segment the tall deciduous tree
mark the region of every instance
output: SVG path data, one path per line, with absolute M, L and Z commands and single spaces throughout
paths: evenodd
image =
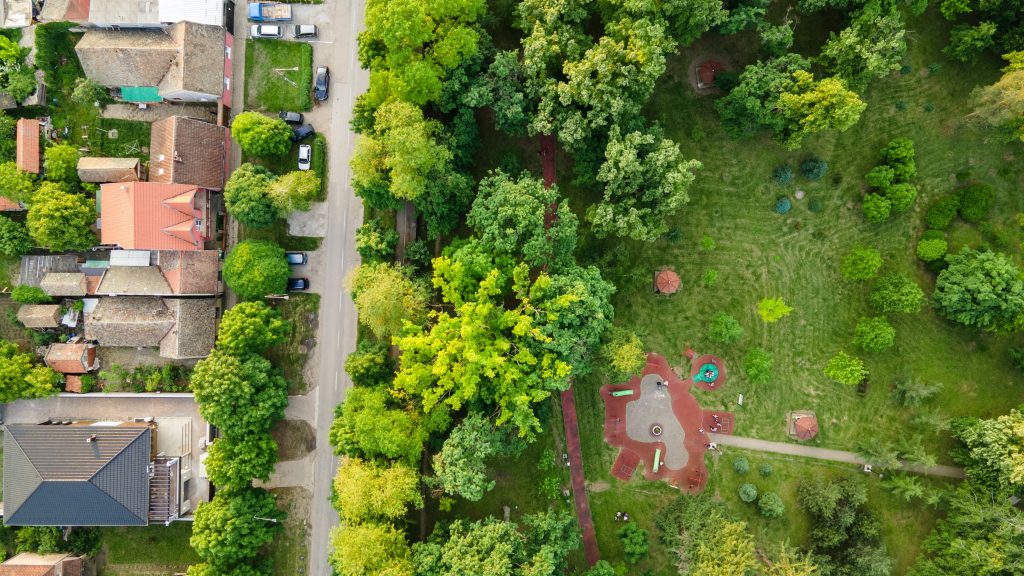
M 400 333 L 405 322 L 420 324 L 426 319 L 429 296 L 425 287 L 412 280 L 400 266 L 382 263 L 362 264 L 354 270 L 346 280 L 347 287 L 351 292 L 358 314 L 359 322 L 369 328 L 380 338 L 387 339 Z
M 29 232 L 38 245 L 57 252 L 69 250 L 82 250 L 93 247 L 97 240 L 90 227 L 96 222 L 96 213 L 94 201 L 80 194 L 67 193 L 60 185 L 53 183 L 43 183 L 33 196 L 29 208 L 26 221 Z
M 881 352 L 891 347 L 895 342 L 895 330 L 884 317 L 862 317 L 858 322 L 856 326 L 853 342 L 862 349 L 867 352 Z
M 1014 325 L 1024 308 L 1024 283 L 1017 268 L 1009 258 L 1002 254 L 993 252 L 980 252 L 965 248 L 959 254 L 947 256 L 948 267 L 939 274 L 933 296 L 933 301 L 938 312 L 945 317 L 958 323 L 987 330 L 1005 330 Z
M 793 72 L 809 69 L 809 62 L 799 54 L 790 53 L 781 57 L 749 65 L 740 73 L 738 85 L 714 104 L 721 118 L 725 131 L 734 138 L 749 137 L 762 130 L 767 130 L 777 134 L 782 133 L 785 126 L 785 120 L 777 111 L 780 94 L 788 91 L 793 84 Z
M 271 202 L 280 216 L 285 216 L 296 210 L 307 211 L 312 207 L 312 203 L 319 196 L 321 188 L 321 180 L 313 170 L 296 170 L 280 176 L 269 185 L 267 192 Z
M 1005 141 L 1009 141 L 1018 139 L 1024 141 L 1024 50 L 1003 55 L 1009 64 L 1003 70 L 1003 74 L 1000 79 L 991 85 L 975 90 L 974 97 L 976 102 L 975 111 L 969 116 L 977 116 L 993 128 L 998 136 Z M 4 179 L 0 176 L 0 187 Z
M 852 477 L 836 479 L 818 476 L 802 482 L 798 488 L 798 499 L 802 508 L 811 516 L 811 546 L 814 558 L 822 573 L 877 576 L 889 574 L 893 563 L 880 536 L 880 524 L 866 506 L 867 491 L 864 485 Z
M 612 4 L 633 18 L 644 17 L 661 17 L 668 24 L 668 29 L 676 41 L 683 46 L 689 45 L 707 31 L 725 20 L 728 14 L 719 0 L 669 0 L 657 3 L 640 0 L 612 0 Z
M 416 469 L 402 463 L 395 463 L 383 465 L 355 458 L 346 458 L 342 462 L 334 479 L 334 502 L 340 513 L 341 517 L 347 524 L 354 525 L 369 521 L 390 520 L 398 520 L 408 512 L 409 505 L 420 509 L 423 504 L 419 486 L 419 474 Z
M 24 224 L 4 216 L 0 216 L 0 253 L 10 257 L 16 257 L 25 254 L 31 250 L 35 244 Z
M 20 170 L 14 162 L 4 162 L 0 164 L 0 195 L 11 200 L 18 202 L 28 202 L 31 198 L 33 192 L 35 188 L 34 178 L 30 173 Z
M 601 277 L 600 271 L 594 266 L 583 267 L 572 266 L 557 273 L 552 273 L 549 278 L 538 277 L 532 290 L 531 299 L 543 313 L 547 313 L 547 322 L 539 328 L 548 338 L 544 348 L 557 354 L 560 359 L 571 367 L 573 377 L 579 377 L 591 372 L 593 360 L 601 338 L 613 321 L 614 309 L 609 301 L 616 288 Z
M 335 449 L 335 453 L 368 459 L 384 457 L 412 464 L 418 463 L 426 437 L 426 431 L 416 416 L 409 411 L 388 407 L 388 392 L 382 389 L 354 388 L 348 392 L 345 402 L 335 409 L 335 418 L 330 430 L 330 440 Z
M 845 131 L 856 123 L 867 106 L 856 93 L 848 89 L 844 81 L 838 78 L 826 78 L 816 82 L 812 74 L 801 69 L 793 73 L 794 82 L 788 90 L 780 95 L 778 102 L 778 108 L 785 121 L 785 126 L 779 137 L 789 149 L 798 149 L 804 137 L 825 130 Z
M 219 488 L 236 489 L 249 488 L 253 479 L 267 481 L 278 459 L 278 446 L 267 431 L 259 433 L 250 433 L 240 436 L 233 434 L 218 438 L 209 449 L 205 465 L 210 481 Z
M 466 219 L 480 240 L 497 251 L 518 257 L 534 268 L 545 266 L 561 267 L 569 262 L 576 245 L 578 220 L 558 191 L 557 186 L 545 188 L 542 181 L 524 174 L 515 179 L 499 171 L 480 181 L 477 197 Z
M 58 144 L 47 147 L 44 152 L 44 175 L 47 180 L 53 182 L 73 184 L 78 182 L 77 167 L 79 156 L 78 150 L 69 144 Z
M 650 242 L 654 241 L 668 230 L 668 219 L 676 214 L 689 199 L 688 190 L 694 179 L 693 172 L 702 166 L 697 160 L 684 160 L 677 144 L 663 137 L 659 129 L 629 132 L 624 135 L 616 124 L 611 128 L 603 162 L 598 170 L 597 179 L 604 187 L 602 201 L 591 206 L 587 212 L 587 219 L 592 223 L 595 234 L 601 237 L 612 235 Z
M 868 373 L 862 360 L 844 352 L 840 351 L 831 358 L 826 365 L 823 372 L 825 376 L 839 383 L 849 385 L 855 385 L 860 383 L 863 379 L 867 377 Z
M 747 531 L 745 522 L 722 519 L 717 525 L 717 529 L 702 537 L 696 547 L 696 553 L 692 561 L 690 572 L 691 576 L 744 576 L 749 571 L 757 567 L 753 538 Z
M 260 300 L 255 302 L 241 302 L 224 312 L 218 327 L 216 346 L 218 350 L 238 355 L 249 353 L 259 353 L 271 346 L 283 342 L 291 330 L 291 325 L 279 312 Z
M 229 571 L 235 566 L 252 560 L 262 548 L 272 540 L 281 530 L 281 523 L 264 519 L 283 520 L 284 514 L 276 507 L 274 495 L 262 489 L 247 488 L 240 490 L 228 490 L 218 491 L 212 501 L 200 503 L 196 511 L 190 543 L 198 555 L 212 568 L 223 571 Z
M 270 241 L 254 240 L 247 240 L 239 243 L 227 256 L 223 268 L 224 282 L 242 299 L 255 299 L 271 294 L 278 294 L 285 291 L 290 271 L 282 248 Z
M 906 33 L 903 20 L 897 3 L 878 0 L 869 0 L 855 15 L 851 24 L 837 35 L 832 33 L 829 40 L 822 49 L 820 59 L 829 70 L 841 78 L 856 91 L 863 91 L 871 79 L 882 77 L 900 68 L 901 63 L 907 52 Z
M 271 118 L 258 112 L 250 111 L 245 111 L 236 116 L 231 125 L 231 135 L 237 141 L 244 152 L 257 156 L 280 156 L 286 154 L 291 146 L 290 139 L 292 132 L 288 125 L 280 118 Z
M 284 379 L 268 360 L 256 355 L 236 356 L 215 349 L 210 356 L 197 364 L 191 380 L 191 386 L 198 404 L 200 413 L 207 421 L 221 429 L 225 435 L 239 438 L 247 435 L 265 432 L 273 422 L 282 417 L 287 401 L 287 385 Z
M 1024 414 L 1017 410 L 1011 410 L 1008 414 L 990 419 L 971 418 L 954 421 L 953 431 L 956 438 L 963 442 L 967 450 L 961 457 L 966 466 L 968 476 L 974 481 L 985 484 L 994 490 L 1011 492 L 1019 490 L 1024 484 Z
M 59 392 L 60 375 L 49 368 L 44 366 L 32 366 L 32 355 L 25 353 L 20 353 L 17 345 L 8 341 L 0 340 L 0 402 L 7 403 L 20 399 L 42 398 L 53 395 Z
M 473 412 L 454 428 L 444 443 L 442 449 L 433 458 L 433 468 L 436 475 L 435 482 L 445 493 L 478 502 L 486 493 L 494 488 L 496 482 L 488 477 L 486 460 L 498 452 L 501 435 L 487 418 L 477 412 Z
M 274 175 L 263 166 L 248 163 L 244 163 L 232 172 L 224 187 L 224 200 L 227 211 L 242 224 L 255 228 L 267 227 L 273 224 L 278 215 L 277 211 L 268 193 L 270 185 L 274 180 Z
M 389 524 L 365 523 L 351 525 L 346 523 L 331 530 L 331 551 L 329 557 L 330 564 L 340 576 L 413 576 L 418 573 L 413 567 L 410 550 L 403 533 Z

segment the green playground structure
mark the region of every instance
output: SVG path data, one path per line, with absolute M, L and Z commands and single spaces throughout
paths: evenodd
M 708 363 L 701 366 L 696 375 L 693 377 L 694 381 L 701 382 L 712 383 L 716 381 L 719 375 L 719 371 L 717 366 L 711 363 Z
M 610 394 L 614 397 L 630 396 L 634 394 L 634 390 L 629 389 L 614 391 Z
M 658 472 L 660 467 L 660 463 L 661 449 L 657 448 L 655 452 L 653 466 L 653 472 L 656 473 Z

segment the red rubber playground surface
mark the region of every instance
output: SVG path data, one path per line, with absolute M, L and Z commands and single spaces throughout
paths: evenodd
M 693 360 L 690 377 L 683 381 L 674 373 L 664 357 L 651 353 L 642 374 L 633 378 L 626 385 L 605 385 L 600 389 L 605 405 L 604 438 L 610 445 L 620 447 L 620 452 L 612 468 L 612 475 L 624 481 L 630 480 L 637 468 L 642 467 L 644 477 L 649 480 L 663 480 L 682 490 L 695 493 L 703 489 L 707 480 L 707 472 L 704 462 L 704 456 L 710 442 L 707 432 L 731 434 L 734 426 L 734 415 L 728 412 L 702 410 L 689 389 L 694 385 L 710 390 L 717 390 L 725 384 L 727 374 L 724 364 L 717 357 L 705 355 Z M 679 469 L 671 469 L 663 465 L 655 473 L 652 466 L 656 450 L 660 449 L 664 461 L 668 448 L 663 441 L 636 441 L 627 434 L 627 405 L 640 399 L 642 378 L 649 375 L 657 375 L 665 382 L 672 413 L 683 429 L 683 448 L 687 453 L 686 465 Z M 719 373 L 713 383 L 695 382 L 693 378 L 705 364 L 713 364 Z M 632 390 L 630 395 L 613 396 L 613 392 Z M 645 428 L 648 422 L 640 422 Z

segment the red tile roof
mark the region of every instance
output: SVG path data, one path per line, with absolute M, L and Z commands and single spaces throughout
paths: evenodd
M 5 197 L 0 196 L 0 211 L 21 211 L 26 209 L 20 205 L 20 203 Z
M 35 119 L 28 119 L 24 118 L 17 121 L 16 130 L 16 164 L 19 169 L 36 174 L 40 173 L 39 121 Z
M 204 239 L 200 231 L 194 229 L 196 219 L 206 220 L 205 202 L 188 202 L 183 199 L 190 195 L 194 200 L 200 190 L 195 186 L 183 184 L 168 184 L 148 182 L 127 182 L 101 185 L 101 242 L 105 244 L 118 245 L 125 249 L 164 250 L 202 250 Z

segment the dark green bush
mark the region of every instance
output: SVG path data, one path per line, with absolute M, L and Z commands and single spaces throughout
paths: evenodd
M 784 196 L 778 199 L 775 205 L 775 210 L 778 214 L 783 215 L 789 213 L 792 207 L 792 203 L 790 199 Z
M 950 194 L 942 197 L 933 204 L 928 210 L 925 220 L 928 228 L 938 230 L 943 230 L 948 227 L 952 220 L 956 215 L 960 207 L 960 197 L 954 194 Z
M 801 173 L 807 180 L 817 180 L 824 176 L 828 169 L 828 163 L 821 159 L 813 156 L 801 162 L 800 167 Z
M 749 471 L 750 467 L 749 461 L 744 457 L 741 456 L 735 459 L 733 463 L 733 467 L 735 472 L 739 474 L 745 474 Z
M 714 84 L 724 92 L 729 92 L 739 84 L 739 74 L 733 71 L 721 70 L 715 74 Z
M 994 201 L 994 192 L 991 187 L 983 184 L 974 184 L 961 189 L 957 193 L 960 199 L 959 206 L 959 215 L 966 221 L 974 223 L 983 219 L 991 209 Z
M 15 302 L 22 304 L 40 304 L 51 303 L 51 298 L 41 288 L 24 285 L 19 285 L 12 290 L 11 295 L 11 299 Z
M 794 173 L 791 167 L 787 163 L 776 167 L 773 173 L 773 177 L 776 183 L 783 185 L 788 185 L 794 180 Z
M 740 486 L 739 493 L 740 498 L 743 502 L 750 503 L 756 501 L 758 492 L 757 489 L 753 484 L 745 483 Z

